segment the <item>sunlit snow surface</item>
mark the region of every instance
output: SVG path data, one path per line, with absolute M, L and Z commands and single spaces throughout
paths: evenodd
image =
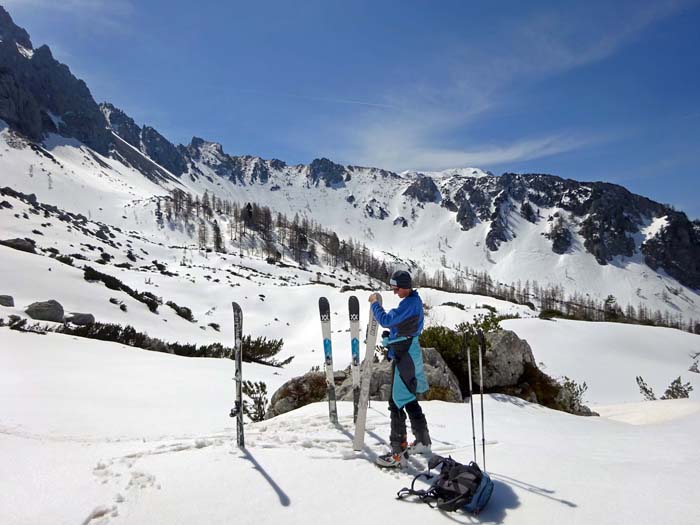
M 458 514 L 443 515 L 427 506 L 394 500 L 395 493 L 427 466 L 425 460 L 416 458 L 401 472 L 383 471 L 372 465 L 375 456 L 385 451 L 390 426 L 386 402 L 371 402 L 365 451 L 352 452 L 352 405 L 339 403 L 340 426 L 329 424 L 327 403 L 314 404 L 262 423 L 246 425 L 247 451 L 237 449 L 234 423 L 227 415 L 233 401 L 233 361 L 186 358 L 62 335 L 22 334 L 2 328 L 0 332 L 0 456 L 3 470 L 0 510 L 4 523 L 231 523 L 309 522 L 356 523 L 358 501 L 363 502 L 364 523 L 474 522 L 474 518 Z M 634 352 L 642 340 L 666 339 L 669 348 L 689 348 L 685 333 L 635 326 L 625 338 L 614 325 L 567 322 L 571 338 L 558 350 L 544 342 L 541 320 L 507 322 L 508 327 L 528 336 L 538 362 L 546 355 L 547 370 L 585 379 L 590 386 L 587 399 L 606 399 L 600 417 L 577 417 L 500 395 L 485 396 L 486 467 L 495 481 L 495 495 L 478 521 L 485 523 L 696 523 L 700 516 L 696 503 L 700 491 L 694 481 L 700 462 L 696 440 L 700 427 L 700 403 L 692 400 L 641 402 L 633 391 L 634 375 L 640 372 L 657 392 L 676 374 L 700 388 L 696 375 L 686 371 L 690 360 L 683 352 L 655 352 L 651 343 Z M 469 404 L 423 402 L 436 452 L 467 461 L 473 458 Z M 291 370 L 244 364 L 246 378 L 266 381 L 271 391 L 294 374 Z M 334 338 L 337 353 L 350 353 L 344 334 Z M 597 344 L 611 356 L 602 364 L 589 349 Z M 482 463 L 478 395 L 476 399 L 478 459 Z M 309 341 L 318 338 L 316 322 L 302 327 Z

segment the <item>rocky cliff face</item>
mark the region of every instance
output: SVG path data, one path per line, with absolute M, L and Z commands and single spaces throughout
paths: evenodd
M 41 140 L 46 133 L 53 132 L 77 138 L 99 153 L 107 155 L 112 139 L 104 118 L 85 83 L 73 76 L 68 67 L 56 61 L 46 45 L 34 50 L 27 31 L 15 25 L 7 11 L 0 7 L 0 101 L 0 118 L 32 140 Z
M 322 183 L 327 187 L 333 187 L 338 188 L 344 185 L 346 174 L 346 170 L 342 165 L 336 164 L 325 158 L 316 159 L 309 165 L 307 174 L 310 184 L 317 186 Z
M 187 159 L 177 147 L 170 142 L 155 129 L 148 126 L 139 127 L 132 118 L 127 115 L 121 110 L 108 103 L 100 104 L 100 109 L 112 131 L 133 147 L 140 151 L 150 159 L 176 176 L 182 175 L 187 170 Z
M 668 224 L 656 235 L 644 243 L 641 248 L 646 264 L 653 269 L 662 268 L 670 275 L 690 287 L 700 290 L 700 221 L 690 222 L 684 213 L 672 212 L 669 216 Z
M 41 141 L 48 131 L 74 137 L 99 153 L 112 155 L 157 182 L 174 181 L 183 176 L 193 178 L 218 176 L 240 185 L 269 185 L 271 190 L 279 190 L 281 182 L 276 178 L 282 171 L 293 177 L 303 177 L 309 192 L 319 188 L 344 191 L 355 177 L 363 177 L 362 182 L 378 190 L 387 187 L 415 204 L 414 214 L 429 205 L 437 205 L 454 214 L 454 219 L 465 232 L 481 225 L 486 225 L 485 246 L 495 252 L 515 237 L 512 226 L 516 218 L 535 224 L 545 220 L 552 223 L 545 234 L 555 253 L 564 254 L 570 251 L 575 233 L 582 237 L 584 247 L 602 266 L 614 262 L 616 257 L 632 257 L 639 249 L 646 264 L 654 270 L 661 269 L 691 288 L 700 289 L 700 223 L 690 221 L 684 214 L 635 194 L 618 185 L 600 182 L 580 182 L 551 175 L 506 173 L 500 176 L 473 170 L 452 170 L 435 177 L 422 173 L 399 174 L 379 169 L 339 165 L 326 158 L 315 159 L 308 165 L 288 166 L 282 161 L 226 154 L 220 144 L 194 137 L 189 145 L 174 145 L 152 127 L 137 125 L 133 119 L 111 104 L 97 105 L 84 82 L 74 77 L 66 66 L 57 62 L 46 45 L 34 50 L 27 31 L 15 25 L 8 13 L 0 6 L 0 118 L 33 141 Z M 389 203 L 374 195 L 365 196 L 343 195 L 343 199 L 368 218 L 392 221 L 399 228 L 408 226 L 407 217 L 392 215 Z M 650 236 L 643 232 L 650 222 L 665 217 L 667 223 Z
M 407 189 L 403 193 L 403 195 L 410 197 L 422 203 L 440 202 L 441 198 L 441 194 L 437 186 L 432 178 L 419 174 L 418 174 L 414 182 L 409 185 Z

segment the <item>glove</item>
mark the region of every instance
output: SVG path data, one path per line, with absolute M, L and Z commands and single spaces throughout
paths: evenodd
M 392 347 L 389 347 L 387 354 L 387 358 L 390 362 L 391 361 L 395 359 L 395 355 L 394 351 Z

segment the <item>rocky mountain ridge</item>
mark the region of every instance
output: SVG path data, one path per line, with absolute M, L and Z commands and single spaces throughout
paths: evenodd
M 56 61 L 46 45 L 34 50 L 28 32 L 15 25 L 8 13 L 0 7 L 0 115 L 14 130 L 39 144 L 50 132 L 73 137 L 100 154 L 110 156 L 135 169 L 151 180 L 165 187 L 186 185 L 191 188 L 205 181 L 211 185 L 223 179 L 235 187 L 263 186 L 274 192 L 293 184 L 301 184 L 310 190 L 296 206 L 309 209 L 316 192 L 322 190 L 326 199 L 335 192 L 338 203 L 348 203 L 366 219 L 391 221 L 396 228 L 406 227 L 430 206 L 438 206 L 451 215 L 462 232 L 485 226 L 484 246 L 491 252 L 497 252 L 518 235 L 514 222 L 522 218 L 531 224 L 546 223 L 545 236 L 556 254 L 572 253 L 575 236 L 580 236 L 584 249 L 601 265 L 614 264 L 618 258 L 641 257 L 646 265 L 654 271 L 663 271 L 690 289 L 700 289 L 700 221 L 690 221 L 684 213 L 630 192 L 621 186 L 603 182 L 580 182 L 551 175 L 505 173 L 499 177 L 480 170 L 450 170 L 441 174 L 409 173 L 398 174 L 387 170 L 338 164 L 326 158 L 317 158 L 307 165 L 289 165 L 280 160 L 226 154 L 220 144 L 193 137 L 189 145 L 174 145 L 151 126 L 140 126 L 127 114 L 109 103 L 97 104 L 84 82 L 74 77 L 68 67 Z M 400 195 L 405 204 L 398 212 L 391 200 L 392 195 Z M 362 194 L 351 190 L 359 180 L 366 186 Z

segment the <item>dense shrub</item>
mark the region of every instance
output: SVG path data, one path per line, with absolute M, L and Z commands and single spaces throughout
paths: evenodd
M 539 318 L 542 319 L 563 318 L 566 317 L 561 311 L 553 309 L 545 309 L 547 310 L 542 310 L 539 315 Z
M 178 305 L 172 301 L 167 301 L 166 305 L 171 307 L 177 314 L 179 316 L 191 322 L 197 322 L 194 318 L 191 310 L 187 307 L 182 306 L 182 307 Z
M 122 287 L 125 286 L 120 280 L 116 278 L 103 273 L 96 270 L 88 266 L 84 266 L 84 279 L 89 282 L 103 282 L 107 288 L 114 290 L 122 290 Z
M 469 388 L 468 362 L 466 356 L 464 335 L 465 333 L 472 363 L 473 377 L 473 386 L 478 388 L 478 372 L 474 372 L 478 366 L 478 330 L 489 333 L 500 329 L 499 321 L 505 318 L 489 314 L 485 316 L 479 316 L 471 323 L 461 323 L 454 331 L 443 326 L 429 327 L 421 334 L 420 343 L 422 347 L 432 347 L 436 349 L 456 376 L 463 392 L 467 392 Z M 515 386 L 486 389 L 490 393 L 501 393 L 517 397 L 546 406 L 550 408 L 577 414 L 588 413 L 583 404 L 583 396 L 587 389 L 586 383 L 579 384 L 567 377 L 562 378 L 561 383 L 541 371 L 532 364 L 524 363 L 524 372 Z M 441 391 L 429 391 L 427 399 L 441 399 Z M 487 358 L 484 354 L 483 358 L 486 365 Z M 484 340 L 488 349 L 488 340 Z
M 425 329 L 420 336 L 419 340 L 421 347 L 428 348 L 435 348 L 442 357 L 447 365 L 453 372 L 456 376 L 460 385 L 460 389 L 465 393 L 468 389 L 468 374 L 467 361 L 463 349 L 463 336 L 460 334 L 444 326 L 433 326 Z
M 246 400 L 243 401 L 243 408 L 244 414 L 248 416 L 252 421 L 257 422 L 265 420 L 266 408 L 268 402 L 267 395 L 267 388 L 265 383 L 261 381 L 259 382 L 244 381 L 242 385 L 242 393 L 250 399 L 250 401 Z
M 692 385 L 688 382 L 683 384 L 680 376 L 673 381 L 666 390 L 664 394 L 661 398 L 662 400 L 667 399 L 680 399 L 689 398 L 689 394 L 693 389 Z
M 136 300 L 145 304 L 151 312 L 156 313 L 159 305 L 162 304 L 162 300 L 150 292 L 139 292 L 129 287 L 117 278 L 98 271 L 88 266 L 84 266 L 84 279 L 89 282 L 103 282 L 107 288 L 114 290 L 123 291 Z
M 661 400 L 689 398 L 689 394 L 693 390 L 693 386 L 688 382 L 683 384 L 680 376 L 672 381 L 661 398 Z M 647 385 L 641 376 L 637 376 L 636 381 L 641 393 L 645 400 L 655 400 L 657 399 L 651 387 Z
M 437 400 L 440 401 L 454 402 L 455 395 L 453 391 L 448 388 L 444 387 L 436 386 L 431 386 L 429 390 L 423 395 L 423 399 L 427 401 Z
M 472 362 L 472 368 L 478 361 L 478 346 L 477 331 L 482 330 L 485 334 L 499 329 L 500 318 L 490 313 L 485 316 L 477 316 L 472 323 L 461 323 L 455 331 L 443 326 L 430 327 L 424 330 L 419 339 L 421 347 L 430 347 L 436 349 L 456 376 L 460 385 L 460 389 L 464 392 L 468 392 L 469 380 L 468 364 L 464 347 L 464 333 L 468 334 L 467 340 Z
M 449 306 L 457 308 L 461 310 L 465 310 L 465 306 L 463 304 L 455 302 L 449 301 L 442 304 L 444 306 Z
M 57 257 L 56 255 L 56 260 L 70 266 L 73 266 L 74 261 L 72 257 L 65 255 L 58 255 Z
M 190 357 L 234 358 L 234 350 L 219 343 L 204 345 L 170 343 L 151 337 L 144 333 L 138 331 L 130 325 L 125 326 L 114 324 L 96 322 L 88 326 L 63 326 L 56 328 L 56 332 L 92 339 L 114 342 L 144 349 Z M 277 367 L 281 367 L 292 361 L 293 356 L 280 363 L 273 358 L 283 347 L 283 339 L 267 341 L 263 336 L 253 340 L 248 336 L 244 336 L 242 340 L 242 360 Z
M 246 361 L 261 362 L 267 364 L 271 364 L 275 366 L 284 366 L 292 362 L 293 356 L 281 362 L 277 362 L 273 357 L 281 351 L 283 346 L 283 339 L 273 339 L 269 340 L 265 337 L 258 337 L 254 339 L 248 335 L 243 335 L 241 342 L 243 357 Z
M 568 405 L 568 411 L 574 412 L 579 412 L 584 405 L 584 401 L 583 397 L 588 388 L 586 382 L 579 384 L 574 380 L 564 375 L 560 383 L 562 388 L 562 394 L 560 397 L 564 403 Z

